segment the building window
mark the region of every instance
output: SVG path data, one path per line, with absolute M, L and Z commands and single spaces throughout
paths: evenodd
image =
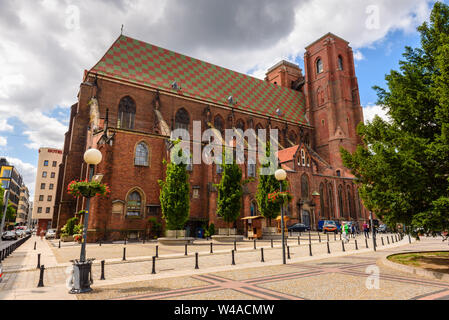
M 319 74 L 323 72 L 323 63 L 321 59 L 318 59 L 316 63 L 316 68 L 317 74 Z
M 256 216 L 257 214 L 257 205 L 255 201 L 253 201 L 252 203 L 251 201 L 250 211 L 250 215 L 252 216 Z
M 46 209 L 46 214 L 49 214 L 50 213 L 50 209 L 52 208 L 48 207 Z
M 248 177 L 255 178 L 256 176 L 256 164 L 252 163 L 248 163 Z
M 38 207 L 38 208 L 37 212 L 40 213 L 42 213 L 42 207 Z
M 44 161 L 44 166 L 47 167 L 48 167 L 49 163 L 49 161 L 47 160 Z
M 192 192 L 193 194 L 192 195 L 193 199 L 198 199 L 200 198 L 199 187 L 193 187 L 193 192 Z
M 305 168 L 306 164 L 306 155 L 304 149 L 301 149 L 301 160 L 302 166 L 304 166 Z
M 159 212 L 160 206 L 154 205 L 149 205 L 151 206 L 147 206 L 147 212 L 148 216 L 158 216 L 159 214 Z
M 139 216 L 141 215 L 142 203 L 141 196 L 139 192 L 135 191 L 128 196 L 127 203 L 127 216 Z
M 337 177 L 341 177 L 341 172 L 342 171 L 338 170 L 336 172 Z
M 11 176 L 12 171 L 9 169 L 5 169 L 4 171 L 3 169 L 3 173 L 2 177 L 5 178 L 10 178 Z
M 324 190 L 324 186 L 322 182 L 320 185 L 320 189 L 319 194 L 320 192 L 320 197 L 321 215 L 322 217 L 326 217 L 326 211 L 324 201 L 324 194 L 325 196 Z
M 353 211 L 352 204 L 352 200 L 351 189 L 349 185 L 347 187 L 348 208 L 349 212 L 349 216 L 353 218 L 356 218 L 356 216 L 354 216 Z
M 119 107 L 119 112 L 118 125 L 117 123 L 118 128 L 129 129 L 134 129 L 135 118 L 136 110 L 136 105 L 134 101 L 131 97 L 128 96 L 123 98 L 120 102 Z
M 55 167 L 57 166 L 57 161 L 53 161 L 52 166 Z
M 183 108 L 182 108 L 176 113 L 175 120 L 175 130 L 178 129 L 183 129 L 188 131 L 189 130 L 190 118 L 188 112 Z
M 189 172 L 193 172 L 193 167 L 192 160 L 193 159 L 189 158 L 189 162 L 186 166 L 186 170 Z
M 39 201 L 44 201 L 44 196 L 42 195 L 39 196 Z
M 328 200 L 329 214 L 329 218 L 334 217 L 335 217 L 334 207 L 333 206 L 334 202 L 333 197 L 333 188 L 331 184 L 329 184 L 328 187 Z
M 149 166 L 149 151 L 147 145 L 143 142 L 142 142 L 137 145 L 135 153 L 135 165 L 138 166 Z
M 47 178 L 47 172 L 44 171 L 42 174 L 43 179 L 44 178 Z
M 302 200 L 310 199 L 309 198 L 309 180 L 306 174 L 303 174 L 301 178 L 301 196 Z
M 338 68 L 339 70 L 343 70 L 343 59 L 340 55 L 338 58 Z
M 237 121 L 236 129 L 241 129 L 239 130 L 245 131 L 245 126 L 244 121 L 240 119 L 240 120 Z
M 341 218 L 345 217 L 345 215 L 343 211 L 344 210 L 343 199 L 343 190 L 341 184 L 338 188 L 338 199 L 340 215 Z
M 216 170 L 217 174 L 221 174 L 223 173 L 223 169 L 222 165 L 216 164 Z
M 50 202 L 52 201 L 52 196 L 50 196 L 52 195 L 48 196 L 47 201 Z
M 224 122 L 221 116 L 216 116 L 214 120 L 214 128 L 218 130 L 223 137 L 224 131 Z
M 45 190 L 45 183 L 42 183 L 41 186 L 41 190 Z
M 51 178 L 55 178 L 55 173 L 53 171 L 51 174 Z
M 53 190 L 54 188 L 54 184 L 50 184 L 49 189 L 49 190 Z

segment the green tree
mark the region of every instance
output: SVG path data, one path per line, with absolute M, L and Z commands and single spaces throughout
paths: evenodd
M 182 230 L 189 218 L 190 210 L 190 191 L 189 176 L 186 169 L 186 160 L 178 164 L 174 160 L 174 156 L 177 152 L 179 158 L 183 158 L 183 152 L 178 146 L 178 142 L 175 142 L 175 146 L 172 150 L 171 157 L 171 161 L 168 165 L 166 161 L 163 162 L 167 166 L 166 173 L 166 177 L 165 181 L 158 180 L 161 189 L 160 198 L 163 219 L 166 221 L 166 226 L 168 230 Z
M 234 223 L 240 215 L 242 195 L 243 195 L 243 189 L 242 172 L 240 168 L 236 163 L 235 158 L 232 164 L 226 164 L 226 153 L 224 153 L 222 157 L 222 164 L 223 170 L 220 183 L 216 186 L 218 191 L 217 208 L 217 215 L 223 218 L 223 220 L 229 224 Z
M 11 221 L 9 222 L 15 221 L 16 217 L 16 209 L 10 204 L 9 203 L 7 210 L 5 221 Z M 4 197 L 5 190 L 4 189 L 0 187 L 0 224 L 3 218 L 4 209 L 3 205 Z
M 365 146 L 359 146 L 353 155 L 342 149 L 342 156 L 345 165 L 352 170 L 360 186 L 360 195 L 368 209 L 374 212 L 391 226 L 397 223 L 402 223 L 417 228 L 422 228 L 428 233 L 435 234 L 449 228 L 449 43 L 449 6 L 437 1 L 432 11 L 429 23 L 425 23 L 417 29 L 421 35 L 421 48 L 414 49 L 406 47 L 404 55 L 404 61 L 400 61 L 400 71 L 392 71 L 386 77 L 388 89 L 376 87 L 379 99 L 378 103 L 386 110 L 390 120 L 386 121 L 376 117 L 371 123 L 359 125 L 358 132 Z
M 259 169 L 258 178 L 258 183 L 256 197 L 257 204 L 261 215 L 268 220 L 270 227 L 271 225 L 271 220 L 276 218 L 280 215 L 281 209 L 281 204 L 275 203 L 268 201 L 268 195 L 273 192 L 280 191 L 280 184 L 278 180 L 276 180 L 275 175 L 261 175 Z M 261 168 L 269 168 L 271 164 L 269 159 L 270 153 L 270 144 L 268 141 L 266 149 L 266 154 L 265 163 Z M 288 186 L 287 181 L 282 181 L 283 191 L 287 190 Z

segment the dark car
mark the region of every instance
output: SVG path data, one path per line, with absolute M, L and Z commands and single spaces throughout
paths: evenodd
M 293 225 L 289 227 L 288 226 L 288 231 L 291 232 L 305 232 L 310 230 L 310 227 L 307 226 L 301 223 L 298 223 Z
M 4 232 L 2 236 L 2 240 L 17 240 L 18 238 L 18 237 L 15 231 L 8 231 Z

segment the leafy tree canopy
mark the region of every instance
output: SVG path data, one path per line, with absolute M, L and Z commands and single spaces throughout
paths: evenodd
M 427 232 L 435 234 L 449 228 L 449 6 L 437 1 L 432 11 L 429 23 L 425 23 L 417 29 L 421 36 L 421 48 L 405 47 L 404 60 L 400 62 L 400 71 L 392 71 L 386 77 L 388 89 L 374 87 L 378 95 L 378 102 L 387 112 L 390 119 L 386 121 L 377 116 L 371 123 L 359 125 L 358 132 L 365 146 L 359 146 L 354 154 L 341 150 L 344 163 L 355 175 L 360 185 L 360 195 L 366 207 L 391 226 L 397 223 L 403 223 L 415 229 L 422 228 Z

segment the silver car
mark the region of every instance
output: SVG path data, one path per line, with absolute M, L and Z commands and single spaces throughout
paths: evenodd
M 56 237 L 56 229 L 49 229 L 45 235 L 45 239 L 55 239 Z

